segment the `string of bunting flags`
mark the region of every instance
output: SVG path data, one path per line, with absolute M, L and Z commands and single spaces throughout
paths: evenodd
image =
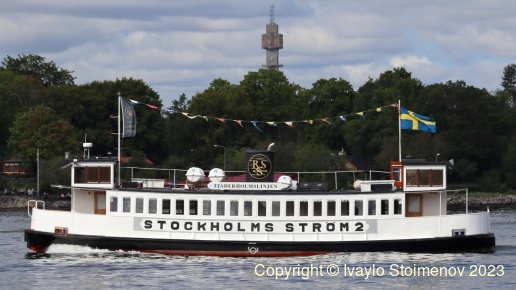
M 128 100 L 132 103 L 136 105 L 136 104 L 140 104 L 145 105 L 152 109 L 158 109 L 158 107 L 156 106 L 144 103 L 130 99 L 126 99 Z
M 328 124 L 332 124 L 335 120 L 339 121 L 347 122 L 349 117 L 357 115 L 361 118 L 365 118 L 365 113 L 373 111 L 380 112 L 385 108 L 394 107 L 398 109 L 398 113 L 401 117 L 401 129 L 406 130 L 417 130 L 435 133 L 435 122 L 433 118 L 426 117 L 413 112 L 401 107 L 395 103 L 392 104 L 364 111 L 336 116 L 317 119 L 313 119 L 293 121 L 271 121 L 249 120 L 240 120 L 221 117 L 217 117 L 202 115 L 195 115 L 185 112 L 180 112 L 169 109 L 162 109 L 162 111 L 172 114 L 175 113 L 180 113 L 190 119 L 201 118 L 207 121 L 211 119 L 225 124 L 228 122 L 234 122 L 243 127 L 243 123 L 250 123 L 259 131 L 263 134 L 263 130 L 257 124 L 262 123 L 272 126 L 278 126 L 278 124 L 285 124 L 294 129 L 294 123 L 306 123 L 312 125 L 316 120 Z M 139 102 L 134 100 L 128 99 L 132 103 L 145 105 L 152 109 L 158 109 L 157 106 Z
M 249 123 L 253 125 L 257 130 L 263 133 L 262 129 L 257 124 L 262 123 L 272 126 L 278 126 L 278 124 L 285 124 L 293 129 L 295 123 L 306 123 L 312 125 L 315 121 L 319 121 L 328 124 L 332 124 L 334 120 L 340 120 L 347 123 L 349 117 L 356 115 L 365 118 L 364 114 L 368 112 L 373 111 L 381 112 L 384 108 L 389 107 L 398 107 L 397 104 L 392 104 L 386 106 L 355 113 L 341 115 L 333 117 L 327 117 L 318 119 L 314 119 L 291 121 L 272 121 L 250 120 L 242 120 L 232 119 L 220 117 L 216 117 L 201 115 L 192 115 L 186 112 L 178 112 L 168 109 L 164 109 L 165 112 L 172 113 L 181 113 L 186 117 L 190 119 L 201 118 L 207 121 L 211 119 L 216 120 L 224 124 L 227 122 L 234 122 L 243 127 L 242 123 Z

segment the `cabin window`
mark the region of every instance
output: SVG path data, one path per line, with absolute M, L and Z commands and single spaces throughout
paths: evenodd
M 355 200 L 354 202 L 355 212 L 355 216 L 362 216 L 363 214 L 363 201 L 361 200 Z
M 433 169 L 432 171 L 431 169 L 431 180 L 432 186 L 443 186 L 444 182 L 443 184 L 444 171 L 442 170 L 437 170 Z
M 308 201 L 300 201 L 300 216 L 308 216 Z
M 389 215 L 389 200 L 387 199 L 382 199 L 381 202 L 381 215 Z
M 90 166 L 92 167 L 74 167 L 74 183 L 110 183 L 111 179 L 111 167 Z
M 426 187 L 431 186 L 430 180 L 430 176 L 431 170 L 419 170 L 419 186 L 424 186 Z
M 295 208 L 294 210 L 295 206 L 295 205 L 294 201 L 286 201 L 286 216 L 294 216 Z
M 322 216 L 322 202 L 320 201 L 313 201 L 313 207 L 314 205 L 313 211 L 314 209 L 313 216 Z
M 136 213 L 143 213 L 144 203 L 144 199 L 142 198 L 136 198 Z
M 182 199 L 176 199 L 176 215 L 183 215 L 184 213 L 184 200 Z
M 280 201 L 272 201 L 272 216 L 280 216 Z
M 328 200 L 327 203 L 327 216 L 335 216 L 336 214 L 336 202 L 333 200 Z
M 230 216 L 238 216 L 238 201 L 234 200 L 230 201 Z
M 225 214 L 225 201 L 223 200 L 217 200 L 216 207 L 217 205 L 216 212 L 217 216 L 224 216 Z
M 162 214 L 170 214 L 171 210 L 171 200 L 169 199 L 163 199 L 162 202 Z
M 409 169 L 407 169 L 406 172 L 406 183 L 407 187 L 415 187 L 418 185 L 417 176 L 417 170 Z
M 149 214 L 156 214 L 157 212 L 157 199 L 155 198 L 150 198 L 149 201 Z
M 109 167 L 98 167 L 98 182 L 101 183 L 110 183 L 111 179 L 111 168 Z
M 117 207 L 118 209 L 118 198 L 115 196 L 111 196 L 110 199 L 110 212 L 116 212 L 118 211 Z
M 392 177 L 394 181 L 401 181 L 401 167 L 393 167 L 393 177 Z
M 86 183 L 86 172 L 84 167 L 75 167 L 74 170 L 74 183 Z
M 341 203 L 341 216 L 349 216 L 349 211 L 350 205 L 348 200 L 342 200 Z
M 266 201 L 258 201 L 258 216 L 266 216 L 267 210 L 267 206 Z
M 400 199 L 395 199 L 394 202 L 394 214 L 397 215 L 401 215 L 402 213 L 402 200 Z
M 198 201 L 196 200 L 189 200 L 189 215 L 197 215 L 198 207 Z
M 422 194 L 406 194 L 405 201 L 406 202 L 405 207 L 405 216 L 408 217 L 415 217 L 422 216 L 423 212 L 422 205 Z
M 412 196 L 407 196 L 408 202 L 408 206 L 409 212 L 421 212 L 421 196 L 419 195 L 416 195 Z
M 252 216 L 252 205 L 253 205 L 252 201 L 244 201 L 244 216 Z
M 123 197 L 123 212 L 128 213 L 131 211 L 131 198 L 129 197 Z
M 211 215 L 211 200 L 203 200 L 203 215 Z
M 413 187 L 422 186 L 426 187 L 439 186 L 443 186 L 444 171 L 440 169 L 431 169 L 427 170 L 419 169 L 412 169 L 406 171 L 407 177 L 407 187 Z
M 376 215 L 376 200 L 368 200 L 368 215 Z

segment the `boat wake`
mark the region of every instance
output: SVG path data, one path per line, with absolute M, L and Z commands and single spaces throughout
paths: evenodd
M 98 254 L 107 253 L 111 252 L 109 250 L 101 249 L 95 249 L 84 246 L 75 245 L 57 244 L 52 244 L 45 253 L 50 254 Z

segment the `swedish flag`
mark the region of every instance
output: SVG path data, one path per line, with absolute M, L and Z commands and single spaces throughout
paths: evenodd
M 400 106 L 401 129 L 408 130 L 416 130 L 434 133 L 436 133 L 436 123 L 433 118 L 423 116 L 408 110 Z

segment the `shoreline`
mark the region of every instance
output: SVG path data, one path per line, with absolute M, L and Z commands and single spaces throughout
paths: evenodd
M 499 196 L 485 197 L 477 197 L 469 195 L 468 198 L 468 205 L 507 205 L 516 204 L 516 195 L 504 195 L 500 194 Z M 447 201 L 447 205 L 466 205 L 466 198 L 464 194 L 459 196 L 448 196 Z
M 516 195 L 500 195 L 496 197 L 481 197 L 469 196 L 468 199 L 469 200 L 468 205 L 476 206 L 489 205 L 511 205 L 516 204 Z M 14 196 L 0 196 L 0 209 L 22 209 L 27 208 L 28 199 L 26 197 Z M 45 209 L 62 210 L 69 210 L 71 207 L 71 202 L 68 200 L 52 200 L 48 201 L 45 201 Z M 461 195 L 459 196 L 452 196 L 447 198 L 447 204 L 452 206 L 457 205 L 466 205 L 466 200 L 465 196 Z
M 13 196 L 0 196 L 0 209 L 25 209 L 28 207 L 28 203 L 29 199 L 27 197 Z M 70 200 L 55 200 L 55 196 L 53 200 L 49 200 L 45 201 L 45 208 L 55 210 L 66 210 L 71 208 L 71 204 Z M 40 198 L 32 199 L 33 200 L 44 201 Z

